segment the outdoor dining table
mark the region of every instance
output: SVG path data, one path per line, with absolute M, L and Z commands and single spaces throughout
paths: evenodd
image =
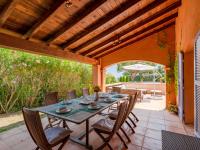
M 98 105 L 102 106 L 98 109 L 90 109 L 88 106 L 90 105 L 84 105 L 80 103 L 80 101 L 86 99 L 84 98 L 78 98 L 70 100 L 71 103 L 62 103 L 62 102 L 46 106 L 35 108 L 35 110 L 61 119 L 64 120 L 77 124 L 82 124 L 80 123 L 86 122 L 86 130 L 78 136 L 69 138 L 72 140 L 72 141 L 82 145 L 89 149 L 92 149 L 92 147 L 89 143 L 89 132 L 91 131 L 89 125 L 89 119 L 98 114 L 104 110 L 128 96 L 127 94 L 106 94 L 113 100 L 109 102 L 104 101 L 109 97 L 100 97 L 98 101 L 97 100 L 97 105 Z M 61 114 L 62 113 L 57 113 L 56 110 L 62 106 L 66 106 L 66 107 L 71 109 L 71 111 L 70 112 Z M 86 140 L 85 142 L 81 141 L 81 140 L 84 136 Z

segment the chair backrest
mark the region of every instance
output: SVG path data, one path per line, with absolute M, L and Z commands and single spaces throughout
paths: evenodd
M 134 96 L 130 96 L 129 99 L 129 105 L 127 110 L 127 114 L 128 116 L 134 107 L 137 100 L 138 92 L 136 92 Z
M 134 103 L 131 110 L 133 109 L 136 103 L 140 92 L 136 92 L 135 94 L 134 101 L 133 99 Z
M 45 105 L 49 105 L 53 104 L 58 103 L 58 92 L 50 92 L 45 95 L 44 103 Z
M 39 114 L 39 112 L 37 111 L 33 111 L 29 109 L 25 108 L 22 109 L 22 110 L 25 123 L 28 130 L 31 136 L 35 143 L 40 149 L 45 150 L 51 150 L 51 147 L 47 140 L 45 135 L 44 132 L 41 121 Z
M 67 92 L 67 98 L 70 99 L 75 99 L 77 97 L 76 94 L 76 90 L 71 90 Z
M 137 97 L 138 93 L 136 92 L 134 96 L 134 97 L 130 95 L 129 97 L 127 109 L 125 113 L 127 113 L 124 115 L 123 122 L 122 120 L 121 125 L 124 123 L 128 116 L 131 112 L 135 104 Z
M 112 92 L 122 93 L 121 92 L 121 87 L 114 86 L 113 88 L 112 86 Z
M 83 96 L 88 96 L 89 94 L 89 89 L 87 88 L 83 88 L 82 90 Z
M 120 104 L 117 118 L 115 122 L 115 124 L 113 130 L 113 134 L 117 131 L 118 131 L 121 126 L 122 122 L 124 121 L 124 117 L 125 117 L 128 105 L 128 101 L 126 100 L 124 101 Z

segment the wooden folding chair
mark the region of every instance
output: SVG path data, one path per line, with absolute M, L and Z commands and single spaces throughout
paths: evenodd
M 123 143 L 126 148 L 128 148 L 128 147 L 122 137 L 120 136 L 119 131 L 120 128 L 123 123 L 125 115 L 126 115 L 126 110 L 128 106 L 128 102 L 126 101 L 124 101 L 124 102 L 120 104 L 119 109 L 118 117 L 117 117 L 116 121 L 112 120 L 108 118 L 104 119 L 102 119 L 98 121 L 94 124 L 91 126 L 95 129 L 94 130 L 100 137 L 103 141 L 104 143 L 96 150 L 101 150 L 106 146 L 107 146 L 112 150 L 112 148 L 109 142 L 112 138 L 115 133 L 120 139 Z M 108 136 L 103 136 L 106 135 Z
M 77 90 L 71 90 L 67 92 L 67 98 L 69 99 L 73 99 L 77 98 L 76 91 Z
M 131 113 L 135 103 L 136 100 L 137 102 L 137 95 L 138 93 L 136 92 L 134 97 L 130 96 L 129 95 L 128 106 L 126 113 L 126 115 L 124 119 L 123 123 L 126 123 L 130 129 L 131 129 L 133 133 L 135 133 L 134 129 L 128 121 L 128 120 L 132 122 L 131 123 L 135 126 L 133 127 L 136 127 L 136 124 L 135 123 L 130 116 Z M 116 111 L 112 111 L 109 115 L 109 119 L 110 118 L 114 120 L 116 120 L 118 116 L 119 110 L 114 110 Z M 129 142 L 130 140 L 130 139 L 122 127 L 120 128 L 121 130 L 124 134 L 128 140 Z
M 70 136 L 71 131 L 67 129 L 60 127 L 54 127 L 43 130 L 43 129 L 40 117 L 38 111 L 33 111 L 29 109 L 25 108 L 22 109 L 22 110 L 25 123 L 28 130 L 33 140 L 37 146 L 35 150 L 41 149 L 42 150 L 52 150 L 53 147 L 59 145 L 57 144 L 61 144 L 58 150 L 61 150 L 69 138 Z
M 113 86 L 112 88 L 112 92 L 114 92 L 120 94 L 121 92 L 121 87 Z M 115 110 L 119 107 L 119 103 L 118 103 L 116 104 L 115 104 L 108 108 L 108 112 L 110 112 L 110 110 Z
M 83 88 L 82 91 L 84 97 L 90 95 L 89 90 L 88 88 Z
M 59 102 L 58 97 L 58 92 L 50 92 L 45 95 L 44 104 L 46 105 L 50 105 L 55 104 Z M 49 124 L 45 127 L 47 128 L 55 126 L 59 126 L 62 122 L 63 123 L 63 127 L 67 127 L 69 129 L 68 125 L 67 125 L 66 121 L 62 120 L 50 115 L 47 115 L 48 120 Z

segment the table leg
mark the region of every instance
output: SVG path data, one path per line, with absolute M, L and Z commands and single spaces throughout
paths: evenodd
M 89 147 L 89 119 L 87 119 L 86 122 L 86 146 Z
M 79 136 L 75 137 L 70 137 L 70 138 L 73 142 L 77 143 L 86 147 L 87 149 L 91 150 L 94 148 L 90 145 L 89 144 L 89 133 L 94 129 L 89 129 L 89 120 L 90 119 L 86 120 L 86 128 L 85 132 L 81 133 Z M 84 137 L 86 138 L 86 141 L 84 142 L 80 140 Z

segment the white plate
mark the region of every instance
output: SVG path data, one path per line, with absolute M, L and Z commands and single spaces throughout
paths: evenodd
M 104 99 L 103 101 L 107 103 L 110 103 L 116 101 L 113 99 Z
M 62 101 L 61 104 L 64 105 L 68 105 L 72 103 L 72 101 L 68 100 L 66 101 Z
M 87 105 L 88 105 L 92 102 L 88 101 L 85 101 L 84 100 L 80 101 L 80 104 Z
M 99 105 L 93 106 L 89 105 L 88 108 L 89 109 L 96 110 L 101 108 L 103 106 Z
M 56 108 L 56 113 L 57 113 L 61 114 L 70 112 L 72 109 L 70 108 L 65 108 L 64 110 L 60 111 L 59 107 L 57 110 Z

